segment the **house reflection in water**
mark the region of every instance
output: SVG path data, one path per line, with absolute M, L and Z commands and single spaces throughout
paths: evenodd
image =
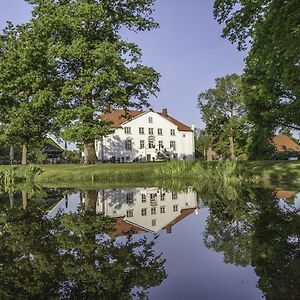
M 174 225 L 192 213 L 197 213 L 197 195 L 192 189 L 182 192 L 176 193 L 157 188 L 133 188 L 129 189 L 113 189 L 99 190 L 97 199 L 96 208 L 96 213 L 102 213 L 106 216 L 116 219 L 116 226 L 114 236 L 120 236 L 129 233 L 149 232 L 156 233 L 163 229 L 170 233 Z M 85 197 L 81 200 L 73 195 L 68 202 L 64 199 L 59 202 L 49 213 L 48 215 L 53 217 L 60 210 L 67 212 L 75 212 L 81 202 L 85 202 Z
M 122 233 L 130 231 L 135 232 L 146 231 L 156 233 L 165 228 L 170 234 L 172 226 L 197 210 L 197 197 L 195 192 L 191 190 L 179 193 L 171 192 L 162 189 L 154 188 L 136 188 L 134 189 L 114 189 L 104 190 L 99 193 L 97 205 L 97 212 L 102 213 L 107 216 L 117 219 L 117 235 L 122 235 Z

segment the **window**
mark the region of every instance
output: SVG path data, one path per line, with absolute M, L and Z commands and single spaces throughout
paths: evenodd
M 142 202 L 146 202 L 146 194 L 142 194 L 141 196 L 142 198 Z
M 171 136 L 175 136 L 175 129 L 170 129 L 170 132 Z
M 173 207 L 173 211 L 176 212 L 178 211 L 178 205 L 174 205 Z
M 156 193 L 151 193 L 150 196 L 150 200 L 155 200 L 157 196 Z
M 158 135 L 162 135 L 163 133 L 162 132 L 162 128 L 159 128 L 157 129 Z
M 126 196 L 126 200 L 127 204 L 133 204 L 133 193 L 127 193 Z
M 173 148 L 173 150 L 176 150 L 176 142 L 174 141 L 170 141 L 170 148 Z
M 127 210 L 126 215 L 128 218 L 133 217 L 133 210 Z
M 151 215 L 155 215 L 156 213 L 156 207 L 152 207 L 151 210 Z
M 155 145 L 154 140 L 149 140 L 148 144 L 148 148 L 155 148 Z
M 187 137 L 186 136 L 186 134 L 183 134 L 183 138 Z
M 158 143 L 158 145 L 159 149 L 163 149 L 164 148 L 163 143 L 163 142 L 161 139 Z
M 165 199 L 165 193 L 161 193 L 160 198 L 161 201 L 164 201 Z
M 160 213 L 165 213 L 165 206 L 161 206 L 160 209 Z
M 127 150 L 131 151 L 132 149 L 132 141 L 130 140 L 125 140 L 125 150 Z
M 154 132 L 153 128 L 149 128 L 148 132 L 149 130 L 149 135 L 153 135 L 154 133 Z
M 153 219 L 152 222 L 152 226 L 156 226 L 156 219 Z
M 141 214 L 142 216 L 146 216 L 147 214 L 147 208 L 142 208 L 141 210 Z
M 124 127 L 124 130 L 125 134 L 131 134 L 131 127 Z
M 144 134 L 144 128 L 143 127 L 139 127 L 139 134 Z
M 140 140 L 140 149 L 146 148 L 145 147 L 145 141 L 144 140 Z
M 148 120 L 149 123 L 153 123 L 153 118 L 151 117 L 149 117 Z
M 176 192 L 172 192 L 172 199 L 174 200 L 178 199 L 178 194 Z

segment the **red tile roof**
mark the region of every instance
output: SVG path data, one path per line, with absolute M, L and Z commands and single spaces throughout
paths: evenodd
M 121 128 L 123 123 L 132 119 L 146 112 L 142 111 L 130 110 L 125 111 L 124 109 L 118 109 L 116 110 L 112 110 L 100 116 L 100 119 L 104 121 L 111 121 L 112 123 L 112 127 L 117 128 Z M 190 127 L 182 123 L 168 115 L 164 113 L 157 113 L 174 124 L 178 127 L 178 130 L 183 131 L 189 131 L 189 132 L 193 131 Z
M 289 137 L 286 135 L 278 135 L 274 137 L 273 136 L 272 140 L 275 147 L 278 152 L 283 152 L 287 151 L 294 152 L 300 152 L 300 146 Z
M 143 111 L 129 110 L 126 111 L 122 109 L 117 109 L 119 110 L 110 110 L 110 111 L 105 113 L 100 116 L 100 119 L 104 121 L 111 121 L 112 123 L 112 127 L 116 128 L 120 128 L 123 126 L 121 126 L 124 122 L 128 121 L 137 116 L 144 113 Z
M 147 231 L 147 229 L 143 228 L 138 225 L 134 225 L 126 222 L 125 220 L 124 222 L 124 217 L 119 217 L 115 218 L 116 222 L 114 229 L 114 231 L 109 233 L 110 238 L 115 238 L 119 236 L 123 236 L 127 234 L 136 234 Z M 167 225 L 164 228 L 167 230 L 171 230 L 172 227 L 183 219 L 194 212 L 196 208 L 189 208 L 185 209 L 182 209 L 179 216 L 177 217 Z
M 190 127 L 182 123 L 168 115 L 166 115 L 163 113 L 157 113 L 159 114 L 163 117 L 168 120 L 174 124 L 178 127 L 178 130 L 183 131 L 191 131 L 189 132 L 193 131 Z
M 116 222 L 114 227 L 114 231 L 109 233 L 109 234 L 111 238 L 115 238 L 119 236 L 123 236 L 127 234 L 136 234 L 144 231 L 140 228 L 131 224 L 130 224 L 123 220 L 123 217 L 118 217 L 114 219 L 116 220 Z
M 170 223 L 169 224 L 165 226 L 165 229 L 170 230 L 172 226 L 173 226 L 178 223 L 189 215 L 195 212 L 196 208 L 186 208 L 188 209 L 183 209 L 181 210 L 181 214 Z
M 295 191 L 280 190 L 276 191 L 276 195 L 275 193 L 276 198 L 281 199 L 289 199 L 295 196 L 296 194 L 296 192 Z

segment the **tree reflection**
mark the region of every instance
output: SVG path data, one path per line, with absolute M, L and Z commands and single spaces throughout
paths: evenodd
M 258 286 L 265 295 L 267 299 L 291 299 L 300 299 L 300 218 L 299 211 L 293 206 L 287 202 L 284 208 L 275 196 L 275 191 L 266 189 L 255 189 L 249 190 L 241 189 L 237 189 L 235 193 L 235 197 L 229 197 L 226 192 L 214 194 L 204 194 L 203 197 L 205 203 L 210 210 L 210 215 L 207 221 L 207 225 L 204 237 L 207 247 L 223 253 L 225 262 L 243 266 L 252 265 L 259 278 Z
M 88 210 L 80 209 L 77 214 L 59 214 L 54 218 L 50 219 L 46 217 L 46 207 L 39 201 L 29 201 L 25 210 L 21 202 L 11 209 L 7 206 L 2 206 L 0 217 L 0 270 L 1 274 L 0 287 L 0 299 L 131 299 L 133 292 L 140 298 L 145 297 L 147 288 L 159 285 L 166 276 L 164 268 L 164 260 L 154 252 L 154 240 L 149 241 L 145 238 L 135 239 L 129 236 L 121 242 L 110 239 L 106 233 L 113 232 L 114 221 L 96 213 L 93 209 L 95 198 L 93 192 L 86 192 L 86 203 Z

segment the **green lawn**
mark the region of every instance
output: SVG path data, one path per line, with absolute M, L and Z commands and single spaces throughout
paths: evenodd
M 43 185 L 62 186 L 74 187 L 79 186 L 117 185 L 118 182 L 129 186 L 135 183 L 139 183 L 144 186 L 162 181 L 175 179 L 178 180 L 184 179 L 191 182 L 196 182 L 201 179 L 201 175 L 197 176 L 189 174 L 189 167 L 199 163 L 205 166 L 216 166 L 219 162 L 181 162 L 177 164 L 186 164 L 185 172 L 179 172 L 169 175 L 160 173 L 162 167 L 170 167 L 164 163 L 149 163 L 99 164 L 87 166 L 71 164 L 53 165 L 49 164 L 40 166 L 44 169 L 44 172 L 35 178 L 35 182 Z M 242 174 L 246 177 L 256 176 L 261 182 L 280 183 L 300 183 L 300 162 L 296 161 L 244 161 L 239 163 L 242 170 Z M 0 171 L 10 168 L 9 166 L 0 165 Z M 24 173 L 24 167 L 20 167 L 17 172 L 20 174 Z
M 100 164 L 84 166 L 85 165 L 43 165 L 41 166 L 45 171 L 35 179 L 39 183 L 56 182 L 60 183 L 65 182 L 74 183 L 78 182 L 82 183 L 86 182 L 93 183 L 101 183 L 119 181 L 146 181 L 154 176 L 154 173 L 160 163 L 138 163 L 116 164 Z
M 244 170 L 245 174 L 250 175 L 258 176 L 260 178 L 264 181 L 279 182 L 300 182 L 300 161 L 289 161 L 286 160 L 282 161 L 249 161 L 241 162 L 242 169 Z

